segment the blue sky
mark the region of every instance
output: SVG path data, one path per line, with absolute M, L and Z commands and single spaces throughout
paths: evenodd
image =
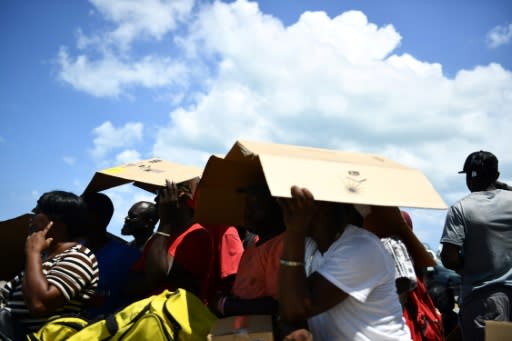
M 81 193 L 96 170 L 131 161 L 156 157 L 202 167 L 209 154 L 223 154 L 239 138 L 381 154 L 424 172 L 449 205 L 467 193 L 463 177 L 456 175 L 467 154 L 478 149 L 491 150 L 499 157 L 502 179 L 512 183 L 512 156 L 510 152 L 512 124 L 512 3 L 508 1 L 301 1 L 219 2 L 184 0 L 160 1 L 3 1 L 0 5 L 0 142 L 1 179 L 0 220 L 11 218 L 31 209 L 39 195 L 55 188 Z M 423 241 L 437 247 L 445 211 L 411 210 L 416 232 Z M 109 230 L 117 234 L 130 204 L 152 196 L 127 185 L 108 191 L 117 209 Z

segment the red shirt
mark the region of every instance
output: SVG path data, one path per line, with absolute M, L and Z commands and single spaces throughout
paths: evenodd
M 174 263 L 179 265 L 190 274 L 200 285 L 201 295 L 200 299 L 205 299 L 208 293 L 209 287 L 209 281 L 212 270 L 214 258 L 214 251 L 212 238 L 209 232 L 205 228 L 198 224 L 193 224 L 183 232 L 177 235 L 173 234 L 168 238 L 168 254 L 174 258 Z M 145 245 L 142 258 L 134 267 L 134 270 L 140 271 L 144 269 L 146 257 L 153 241 L 152 237 Z M 162 289 L 177 290 L 171 280 L 164 287 L 159 289 L 158 294 Z
M 218 291 L 228 292 L 232 289 L 230 288 L 223 287 L 222 280 L 231 275 L 235 275 L 238 270 L 240 260 L 244 251 L 243 244 L 241 240 L 237 229 L 232 226 L 218 224 L 220 225 L 209 225 L 205 226 L 212 236 L 215 250 L 215 259 L 212 274 L 210 291 L 210 295 L 214 295 Z

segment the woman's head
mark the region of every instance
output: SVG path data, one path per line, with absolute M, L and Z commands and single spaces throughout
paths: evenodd
M 37 217 L 39 215 L 45 215 L 48 219 L 48 221 L 54 221 L 54 223 L 61 223 L 67 228 L 67 232 L 70 238 L 75 238 L 84 235 L 87 218 L 87 209 L 83 199 L 73 193 L 62 191 L 52 191 L 43 194 L 38 200 L 36 207 L 32 210 L 36 215 L 32 223 L 36 225 L 32 227 L 37 230 L 45 227 L 43 226 L 37 226 L 38 223 L 44 222 L 44 220 Z

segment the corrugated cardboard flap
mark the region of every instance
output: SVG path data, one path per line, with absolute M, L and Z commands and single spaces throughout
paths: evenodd
M 310 189 L 317 200 L 375 205 L 426 208 L 445 209 L 446 205 L 425 176 L 417 170 L 404 166 L 385 158 L 370 154 L 345 152 L 315 148 L 244 141 L 238 141 L 226 156 L 225 160 L 233 160 L 244 161 L 253 166 L 259 163 L 271 192 L 274 197 L 290 197 L 290 186 L 297 185 Z
M 265 341 L 273 341 L 272 324 L 272 317 L 269 315 L 248 315 L 246 316 L 234 316 L 220 319 L 216 321 L 208 336 L 208 340 L 220 341 L 243 340 L 250 341 L 254 340 Z
M 485 341 L 495 341 L 512 340 L 512 322 L 504 321 L 495 321 L 489 320 L 485 322 Z
M 178 183 L 190 180 L 197 177 L 201 177 L 202 169 L 197 167 L 178 164 L 155 158 L 151 159 L 121 165 L 96 172 L 84 192 L 97 192 L 128 183 L 134 183 L 134 185 L 148 191 L 153 192 L 160 187 L 165 186 L 165 180 L 168 179 Z
M 0 257 L 4 260 L 0 269 L 0 280 L 10 280 L 23 269 L 25 261 L 25 254 L 24 249 L 32 214 L 25 214 L 15 218 L 0 222 Z
M 274 197 L 290 197 L 290 188 L 294 185 L 308 188 L 313 194 L 316 200 L 347 203 L 365 204 L 373 206 L 373 213 L 365 222 L 367 228 L 379 231 L 380 236 L 387 236 L 397 234 L 407 240 L 407 246 L 418 267 L 433 265 L 433 260 L 412 231 L 404 225 L 397 207 L 409 207 L 443 209 L 447 206 L 425 176 L 420 172 L 382 157 L 370 154 L 345 152 L 305 147 L 243 141 L 237 141 L 224 158 L 212 156 L 206 165 L 200 185 L 200 193 L 196 208 L 195 217 L 200 223 L 227 224 L 238 226 L 244 226 L 245 197 L 238 189 L 256 183 L 265 181 Z

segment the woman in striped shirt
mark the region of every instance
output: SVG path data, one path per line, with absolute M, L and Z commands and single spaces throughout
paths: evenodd
M 13 317 L 28 331 L 37 330 L 51 316 L 80 312 L 86 302 L 95 292 L 99 276 L 96 258 L 91 251 L 76 241 L 84 232 L 87 212 L 85 205 L 81 198 L 72 193 L 60 191 L 53 191 L 44 194 L 40 197 L 34 210 L 34 214 L 25 246 L 25 252 L 26 260 L 25 269 L 2 288 L 2 293 L 7 307 L 11 309 Z

